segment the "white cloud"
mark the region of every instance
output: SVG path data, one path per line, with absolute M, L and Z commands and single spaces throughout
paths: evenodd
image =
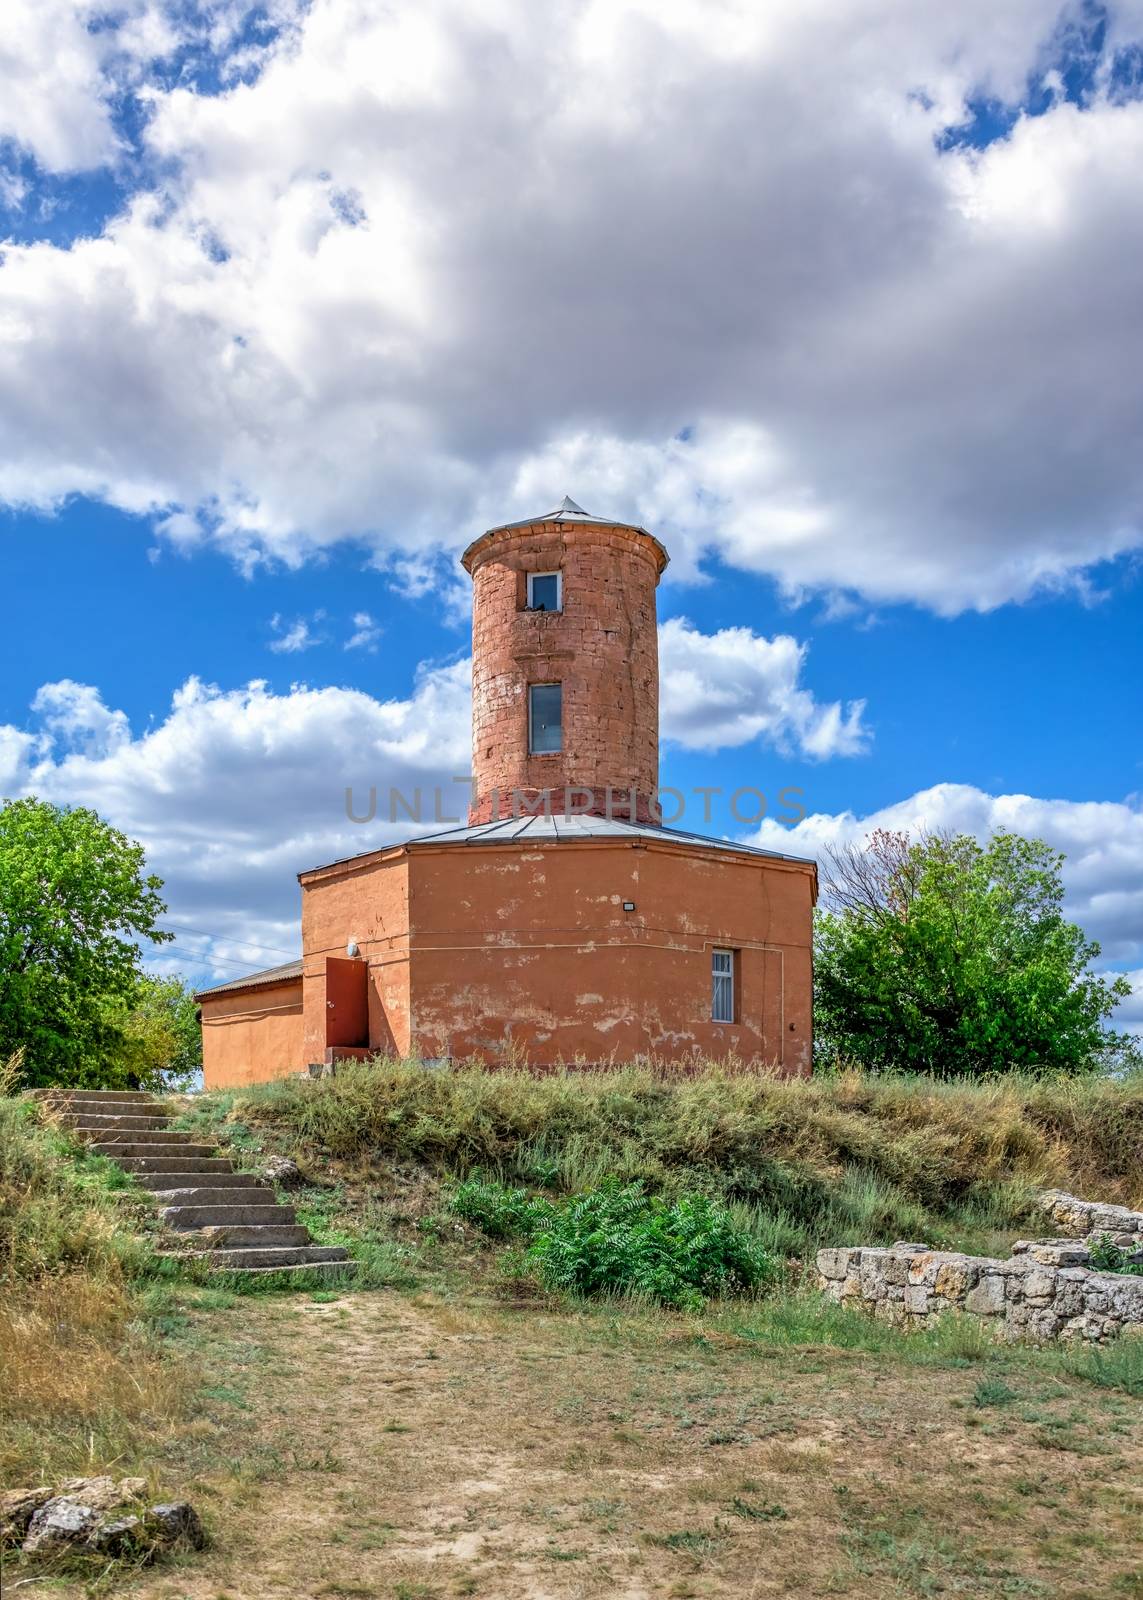
M 32 710 L 40 716 L 48 744 L 96 758 L 113 754 L 131 739 L 128 719 L 122 711 L 108 709 L 96 688 L 67 679 L 41 686 L 32 702 Z
M 820 704 L 801 683 L 807 648 L 786 634 L 767 639 L 744 627 L 728 627 L 708 636 L 700 633 L 685 617 L 667 620 L 660 629 L 661 734 L 688 749 L 711 751 L 762 740 L 783 752 L 793 750 L 815 759 L 862 754 L 870 735 L 862 723 L 865 701 Z
M 301 617 L 288 624 L 279 614 L 275 614 L 271 620 L 271 628 L 278 636 L 270 642 L 269 649 L 276 653 L 299 653 L 322 643 L 321 637 L 313 632 L 308 621 Z M 315 622 L 320 621 L 324 614 L 319 612 L 315 616 Z
M 159 517 L 169 538 L 217 540 L 247 566 L 269 553 L 292 563 L 335 539 L 359 539 L 412 583 L 483 525 L 571 494 L 593 509 L 643 519 L 670 543 L 676 576 L 693 575 L 709 550 L 790 590 L 916 601 L 946 613 L 1086 584 L 1091 564 L 1139 545 L 1143 504 L 1141 316 L 1134 266 L 1143 234 L 1143 107 L 1098 91 L 1083 112 L 1061 101 L 982 153 L 940 152 L 933 136 L 964 117 L 970 94 L 1019 97 L 1027 74 L 1046 71 L 1056 0 L 979 0 L 920 8 L 909 0 L 573 0 L 554 11 L 519 0 L 427 0 L 415 9 L 314 0 L 273 43 L 239 44 L 230 66 L 248 77 L 220 95 L 148 82 L 147 184 L 99 239 L 8 247 L 0 276 L 0 414 L 6 437 L 0 499 L 48 506 L 77 491 Z M 33 33 L 79 55 L 73 74 L 43 57 L 11 116 L 17 137 L 48 166 L 114 159 L 104 83 L 115 76 L 62 0 L 31 8 Z M 123 12 L 142 39 L 125 52 L 134 82 L 187 9 L 138 3 Z M 213 48 L 226 49 L 245 7 L 212 8 Z M 1139 7 L 1113 7 L 1113 33 L 1122 40 L 1143 28 Z
M 371 653 L 376 651 L 377 642 L 383 631 L 380 625 L 376 624 L 370 613 L 362 611 L 354 614 L 352 621 L 354 631 L 344 644 L 344 649 L 349 650 L 363 649 Z
M 0 792 L 92 807 L 146 847 L 150 867 L 164 877 L 171 921 L 179 925 L 178 946 L 164 961 L 169 968 L 212 956 L 217 978 L 234 975 L 245 960 L 255 969 L 298 949 L 299 898 L 295 873 L 414 832 L 407 819 L 387 821 L 391 786 L 411 798 L 421 790 L 425 828 L 436 828 L 434 787 L 441 786 L 441 812 L 463 817 L 468 793 L 450 779 L 468 772 L 469 752 L 469 664 L 422 670 L 409 698 L 383 701 L 351 689 L 297 687 L 278 695 L 258 681 L 226 693 L 192 678 L 175 694 L 169 715 L 157 726 L 133 737 L 121 712 L 108 710 L 93 687 L 66 682 L 42 687 L 35 701 L 44 723 L 39 736 L 0 726 Z M 345 790 L 352 786 L 355 812 L 366 814 L 370 786 L 378 788 L 378 819 L 363 826 L 347 818 Z M 200 982 L 213 970 L 199 960 L 189 968 Z
M 1120 966 L 1143 958 L 1143 810 L 1137 801 L 1074 801 L 1013 794 L 994 796 L 967 784 L 940 784 L 860 818 L 851 811 L 835 814 L 815 813 L 789 829 L 767 819 L 751 839 L 761 845 L 789 853 L 818 856 L 828 845 L 863 838 L 876 828 L 907 831 L 950 829 L 971 834 L 983 841 L 1000 828 L 1045 840 L 1065 855 L 1066 913 L 1101 943 L 1104 962 Z

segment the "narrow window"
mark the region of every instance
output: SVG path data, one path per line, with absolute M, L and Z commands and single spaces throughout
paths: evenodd
M 716 1022 L 734 1023 L 734 951 L 727 949 L 713 949 L 712 954 L 712 1020 Z
M 558 683 L 532 684 L 529 689 L 529 751 L 534 754 L 559 753 L 562 749 L 562 686 Z
M 560 571 L 540 573 L 529 573 L 527 585 L 527 603 L 529 609 L 539 611 L 560 611 L 562 607 L 562 587 Z

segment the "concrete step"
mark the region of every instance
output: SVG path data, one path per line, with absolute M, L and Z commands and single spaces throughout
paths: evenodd
M 204 1228 L 187 1234 L 187 1249 L 195 1253 L 209 1252 L 221 1247 L 266 1246 L 294 1246 L 307 1245 L 313 1242 L 308 1229 L 299 1224 L 249 1226 L 237 1224 Z
M 349 1256 L 343 1247 L 309 1245 L 300 1246 L 225 1248 L 185 1252 L 191 1259 L 208 1260 L 212 1266 L 231 1268 L 265 1268 L 295 1266 L 306 1264 L 346 1261 Z
M 181 1153 L 184 1147 L 165 1146 L 161 1149 L 178 1152 L 161 1156 L 127 1156 L 116 1153 L 114 1158 L 119 1166 L 141 1178 L 145 1175 L 160 1176 L 167 1173 L 177 1174 L 228 1173 L 233 1172 L 233 1162 L 227 1158 L 214 1156 L 192 1156 Z
M 357 1272 L 357 1263 L 351 1260 L 340 1262 L 314 1262 L 285 1267 L 262 1267 L 246 1266 L 239 1268 L 217 1267 L 217 1271 L 224 1272 L 229 1276 L 239 1272 L 243 1277 L 273 1274 L 284 1281 L 284 1288 L 294 1278 L 300 1279 L 306 1287 L 316 1282 L 328 1281 L 333 1287 L 350 1282 Z
M 293 1225 L 297 1220 L 294 1207 L 271 1204 L 237 1204 L 223 1202 L 203 1205 L 180 1204 L 165 1207 L 159 1215 L 165 1226 L 178 1231 L 183 1231 L 213 1226 L 231 1226 Z M 228 1191 L 232 1198 L 235 1191 Z
M 64 1126 L 83 1132 L 127 1131 L 140 1132 L 156 1131 L 166 1129 L 169 1121 L 168 1116 L 117 1115 L 80 1112 L 65 1112 L 60 1119 Z
M 213 1185 L 208 1174 L 205 1183 L 178 1186 L 168 1185 L 160 1190 L 152 1191 L 156 1203 L 165 1206 L 201 1206 L 234 1204 L 271 1205 L 278 1201 L 274 1190 L 261 1184 L 235 1187 L 227 1184 Z M 234 1198 L 240 1191 L 241 1199 Z
M 74 1104 L 113 1105 L 118 1104 L 155 1105 L 159 1103 L 151 1093 L 143 1091 L 118 1091 L 70 1089 L 61 1087 L 50 1087 L 34 1091 L 35 1098 L 54 1104 Z
M 133 1174 L 142 1187 L 163 1194 L 169 1191 L 184 1192 L 206 1184 L 212 1190 L 224 1188 L 247 1190 L 254 1189 L 267 1193 L 261 1179 L 252 1174 L 213 1169 L 204 1172 L 193 1168 L 183 1171 L 183 1164 L 179 1164 L 180 1170 L 173 1172 L 137 1172 Z
M 168 1154 L 170 1150 L 160 1150 L 160 1146 L 175 1146 L 177 1153 L 212 1155 L 216 1153 L 216 1146 L 194 1141 L 192 1135 L 182 1131 L 158 1129 L 151 1130 L 124 1130 L 117 1133 L 114 1129 L 98 1130 L 80 1130 L 89 1146 L 100 1153 L 145 1154 Z

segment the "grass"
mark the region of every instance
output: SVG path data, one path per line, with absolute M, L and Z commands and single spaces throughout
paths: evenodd
M 194 1100 L 184 1119 L 251 1166 L 271 1148 L 295 1154 L 310 1181 L 287 1196 L 320 1242 L 348 1243 L 363 1269 L 351 1295 L 322 1279 L 302 1294 L 275 1294 L 272 1279 L 188 1282 L 161 1277 L 131 1186 L 116 1169 L 66 1145 L 17 1106 L 0 1104 L 1 1328 L 21 1325 L 15 1405 L 0 1423 L 3 1480 L 93 1471 L 140 1472 L 167 1498 L 185 1492 L 205 1513 L 214 1547 L 177 1573 L 112 1576 L 138 1599 L 294 1593 L 591 1597 L 627 1592 L 706 1597 L 747 1593 L 1061 1595 L 1133 1593 L 1136 1539 L 1129 1491 L 1143 1464 L 1143 1338 L 1126 1337 L 1102 1350 L 1004 1346 L 984 1320 L 949 1315 L 913 1332 L 895 1328 L 807 1291 L 793 1269 L 764 1290 L 681 1312 L 638 1300 L 539 1292 L 525 1257 L 528 1233 L 609 1171 L 674 1201 L 691 1190 L 711 1197 L 772 1253 L 802 1256 L 821 1237 L 1002 1238 L 1039 1182 L 1133 1199 L 1127 1176 L 1143 1104 L 1132 1085 L 950 1088 L 848 1079 L 792 1086 L 710 1072 L 685 1081 L 634 1068 L 605 1078 L 439 1073 L 389 1063 L 321 1082 Z M 368 1138 L 345 1136 L 352 1106 L 363 1106 Z M 1102 1104 L 1115 1133 L 1092 1130 Z M 1108 1183 L 1083 1178 L 1105 1162 Z
M 691 1188 L 751 1210 L 761 1243 L 777 1255 L 807 1257 L 820 1243 L 874 1243 L 914 1237 L 939 1246 L 991 1252 L 1034 1220 L 1033 1191 L 1050 1185 L 1129 1203 L 1140 1199 L 1138 1172 L 1143 1171 L 1143 1079 L 1032 1080 L 1015 1077 L 975 1085 L 846 1073 L 807 1080 L 782 1080 L 710 1066 L 682 1075 L 638 1065 L 603 1073 L 560 1072 L 543 1076 L 462 1066 L 428 1073 L 415 1062 L 380 1059 L 320 1080 L 289 1079 L 196 1101 L 184 1125 L 234 1138 L 235 1149 L 271 1142 L 319 1173 L 334 1169 L 367 1178 L 385 1164 L 467 1179 L 477 1172 L 504 1184 L 569 1195 L 595 1189 L 604 1178 L 639 1182 L 668 1197 Z

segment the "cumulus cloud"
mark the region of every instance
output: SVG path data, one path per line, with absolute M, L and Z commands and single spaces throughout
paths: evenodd
M 862 721 L 866 701 L 822 704 L 800 683 L 808 648 L 786 634 L 767 639 L 744 627 L 729 627 L 705 636 L 685 618 L 673 618 L 660 627 L 661 736 L 687 748 L 710 752 L 761 740 L 784 753 L 792 750 L 814 759 L 863 754 L 870 736 Z
M 554 10 L 519 0 L 427 0 L 413 9 L 315 0 L 254 52 L 231 18 L 217 45 L 241 80 L 210 94 L 191 81 L 149 81 L 139 191 L 97 239 L 10 246 L 0 273 L 0 412 L 6 435 L 0 498 L 47 507 L 78 491 L 157 517 L 167 537 L 218 541 L 247 567 L 269 555 L 294 564 L 335 539 L 358 539 L 415 585 L 427 559 L 508 515 L 531 513 L 568 491 L 592 510 L 640 518 L 671 544 L 674 576 L 695 576 L 709 554 L 776 579 L 790 592 L 915 601 L 946 614 L 1066 588 L 1090 593 L 1094 564 L 1139 546 L 1143 502 L 1141 312 L 1134 267 L 1143 239 L 1143 106 L 1115 85 L 1107 54 L 1143 29 L 1139 6 L 1114 5 L 1104 56 L 1083 109 L 1060 98 L 982 152 L 941 139 L 982 95 L 1013 104 L 1055 64 L 1053 37 L 1080 12 L 1055 0 L 979 0 L 920 8 L 908 0 L 577 0 Z M 15 131 L 46 165 L 110 158 L 107 113 L 80 28 L 59 28 L 81 57 L 76 80 L 43 78 L 37 97 L 54 126 Z
M 860 840 L 876 828 L 910 831 L 950 829 L 984 839 L 1001 829 L 1044 839 L 1065 854 L 1066 913 L 1101 943 L 1104 961 L 1122 967 L 1143 957 L 1143 810 L 1137 800 L 1081 802 L 1016 794 L 991 795 L 971 785 L 940 784 L 860 818 L 852 812 L 811 815 L 791 829 L 765 820 L 752 842 L 789 853 L 817 856 L 829 845 Z
M 296 686 L 276 694 L 262 680 L 226 691 L 192 676 L 175 694 L 165 719 L 136 735 L 123 711 L 108 707 L 96 687 L 67 680 L 43 685 L 34 697 L 32 728 L 0 725 L 0 795 L 34 794 L 60 804 L 91 806 L 147 848 L 150 864 L 166 881 L 179 947 L 168 963 L 210 957 L 223 977 L 229 964 L 267 965 L 258 955 L 297 948 L 297 871 L 427 829 L 437 830 L 466 820 L 470 753 L 470 660 L 447 665 L 422 664 L 409 697 L 380 699 L 354 688 Z M 664 625 L 662 655 L 671 679 L 666 698 L 681 698 L 663 722 L 669 736 L 694 748 L 710 749 L 760 739 L 820 754 L 845 754 L 863 734 L 856 706 L 819 705 L 801 683 L 805 652 L 792 638 L 767 641 L 741 628 L 706 637 L 681 619 Z M 359 636 L 378 631 L 364 611 L 352 619 Z M 301 623 L 287 626 L 278 618 L 282 647 Z
M 287 623 L 278 613 L 271 618 L 271 628 L 277 636 L 269 644 L 270 650 L 276 653 L 299 653 L 322 642 L 321 637 L 311 630 L 310 622 L 303 618 L 296 619 L 291 623 Z M 322 621 L 324 613 L 320 612 L 315 614 L 314 623 Z
M 375 652 L 378 641 L 383 631 L 380 625 L 376 624 L 370 613 L 362 611 L 354 614 L 352 621 L 354 630 L 344 644 L 344 649 L 349 650 L 363 649 L 369 652 Z
M 416 825 L 389 821 L 389 789 L 422 799 L 425 829 L 445 825 L 434 816 L 463 816 L 468 789 L 451 781 L 467 773 L 469 753 L 469 664 L 423 669 L 410 697 L 383 701 L 352 689 L 296 687 L 277 695 L 258 681 L 226 692 L 191 678 L 176 692 L 168 716 L 155 727 L 133 736 L 122 713 L 107 708 L 94 688 L 67 682 L 44 686 L 35 699 L 43 724 L 36 734 L 0 727 L 0 792 L 92 807 L 146 846 L 150 866 L 164 878 L 178 945 L 164 961 L 171 970 L 188 964 L 198 980 L 268 965 L 298 949 L 298 871 L 408 835 Z M 355 814 L 367 815 L 369 787 L 378 788 L 376 819 L 358 826 L 347 817 L 346 788 L 353 788 Z

